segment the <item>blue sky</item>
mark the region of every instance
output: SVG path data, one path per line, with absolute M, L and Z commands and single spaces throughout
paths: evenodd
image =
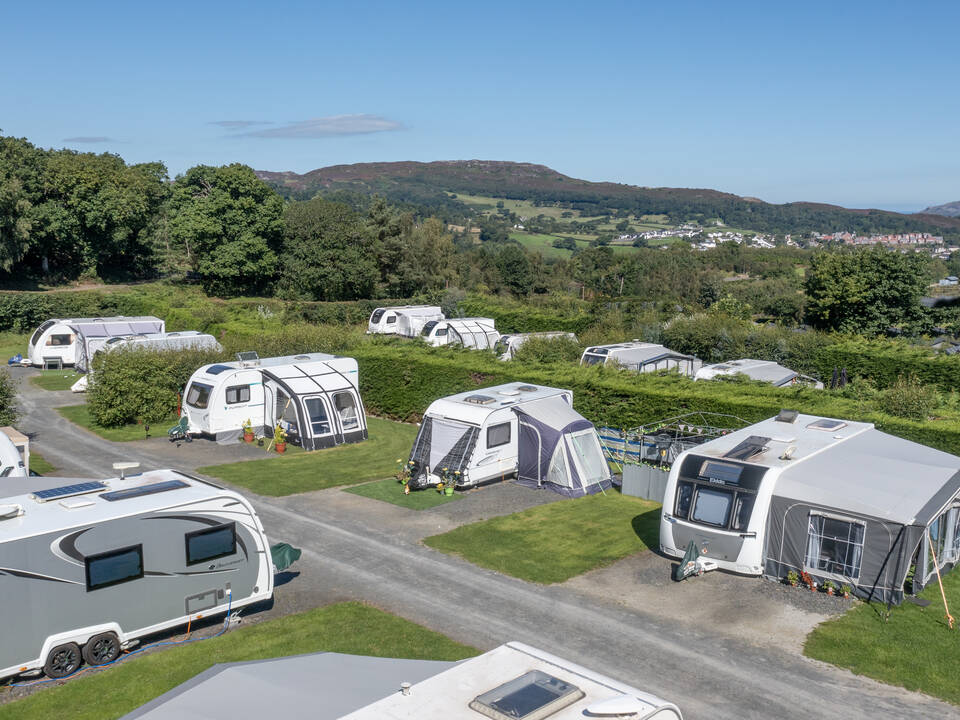
M 0 35 L 0 127 L 6 135 L 25 136 L 38 145 L 117 153 L 132 162 L 162 160 L 174 175 L 193 165 L 244 162 L 258 169 L 304 171 L 332 164 L 392 160 L 493 159 L 541 163 L 576 177 L 651 186 L 709 187 L 777 202 L 808 200 L 909 210 L 960 199 L 960 42 L 960 2 L 895 3 L 647 2 L 536 3 L 215 2 L 115 3 L 90 1 L 6 5 Z

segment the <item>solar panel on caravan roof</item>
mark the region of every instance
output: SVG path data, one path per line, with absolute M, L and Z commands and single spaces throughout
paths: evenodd
M 105 483 L 98 481 L 86 482 L 35 491 L 31 494 L 38 502 L 45 502 L 54 499 L 93 492 L 108 488 Z
M 111 502 L 164 492 L 181 488 L 189 487 L 188 483 L 178 480 L 170 480 L 106 493 L 100 495 L 103 499 Z

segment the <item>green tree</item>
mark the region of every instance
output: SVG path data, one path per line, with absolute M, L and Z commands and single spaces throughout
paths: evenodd
M 17 387 L 17 383 L 6 369 L 0 369 L 0 425 L 14 425 L 18 417 L 18 412 L 16 403 L 17 397 L 16 393 Z
M 277 251 L 283 238 L 283 201 L 274 191 L 257 178 L 253 170 L 241 163 L 222 167 L 196 166 L 177 178 L 174 184 L 167 226 L 167 232 L 174 250 L 182 253 L 189 263 L 200 275 L 204 289 L 211 294 L 225 296 L 264 293 L 271 287 L 278 267 Z
M 345 204 L 328 201 L 319 196 L 311 201 L 289 204 L 284 214 L 285 229 L 280 292 L 286 296 L 320 301 L 351 300 L 372 297 L 379 276 L 372 248 L 373 240 L 362 217 Z
M 871 250 L 823 252 L 815 253 L 805 279 L 805 288 L 808 298 L 806 310 L 808 321 L 817 328 L 867 334 L 880 334 L 889 327 L 917 321 L 922 314 L 920 299 L 926 289 L 928 257 L 915 253 L 902 254 L 881 248 Z
M 501 249 L 496 258 L 496 263 L 502 282 L 510 291 L 519 296 L 527 296 L 532 289 L 534 281 L 533 269 L 529 259 L 521 247 L 510 243 Z
M 42 177 L 42 153 L 26 140 L 0 136 L 0 269 L 8 271 L 22 259 L 30 245 L 34 223 L 32 212 L 33 206 L 40 196 Z

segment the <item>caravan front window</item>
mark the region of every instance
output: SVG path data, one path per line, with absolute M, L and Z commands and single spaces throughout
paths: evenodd
M 728 523 L 734 494 L 728 491 L 704 487 L 700 487 L 697 492 L 691 515 L 691 520 L 720 527 L 726 527 Z
M 144 577 L 142 543 L 120 549 L 85 557 L 86 581 L 87 590 L 91 591 L 138 579 Z
M 41 324 L 35 332 L 31 338 L 30 343 L 31 346 L 35 346 L 38 342 L 43 333 L 50 327 L 55 324 L 53 320 L 48 320 Z
M 311 427 L 313 436 L 325 435 L 330 433 L 330 425 L 325 404 L 321 398 L 317 397 L 314 397 L 305 399 L 305 404 Z
M 56 334 L 49 337 L 46 344 L 48 346 L 67 346 L 71 344 L 73 340 L 73 335 L 68 333 L 69 334 Z
M 807 551 L 805 561 L 805 568 L 814 572 L 827 573 L 855 580 L 859 578 L 865 533 L 865 526 L 861 521 L 845 520 L 814 513 L 809 516 Z
M 598 355 L 586 354 L 583 358 L 583 365 L 590 365 L 601 364 L 606 361 L 606 357 Z
M 376 309 L 372 314 L 370 319 L 370 323 L 375 325 L 379 323 L 381 319 L 385 312 L 385 309 Z
M 359 426 L 359 420 L 356 403 L 352 393 L 348 392 L 338 392 L 333 397 L 334 405 L 341 421 L 341 425 L 344 431 L 355 429 Z
M 209 401 L 212 386 L 201 383 L 193 382 L 188 390 L 185 402 L 192 407 L 199 409 L 206 409 Z

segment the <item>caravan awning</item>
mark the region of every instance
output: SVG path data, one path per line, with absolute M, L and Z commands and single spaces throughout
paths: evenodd
M 526 415 L 561 432 L 565 432 L 569 430 L 581 429 L 581 427 L 573 427 L 578 424 L 583 428 L 594 427 L 591 423 L 578 413 L 564 400 L 560 397 L 549 397 L 519 405 L 513 408 L 515 412 Z

